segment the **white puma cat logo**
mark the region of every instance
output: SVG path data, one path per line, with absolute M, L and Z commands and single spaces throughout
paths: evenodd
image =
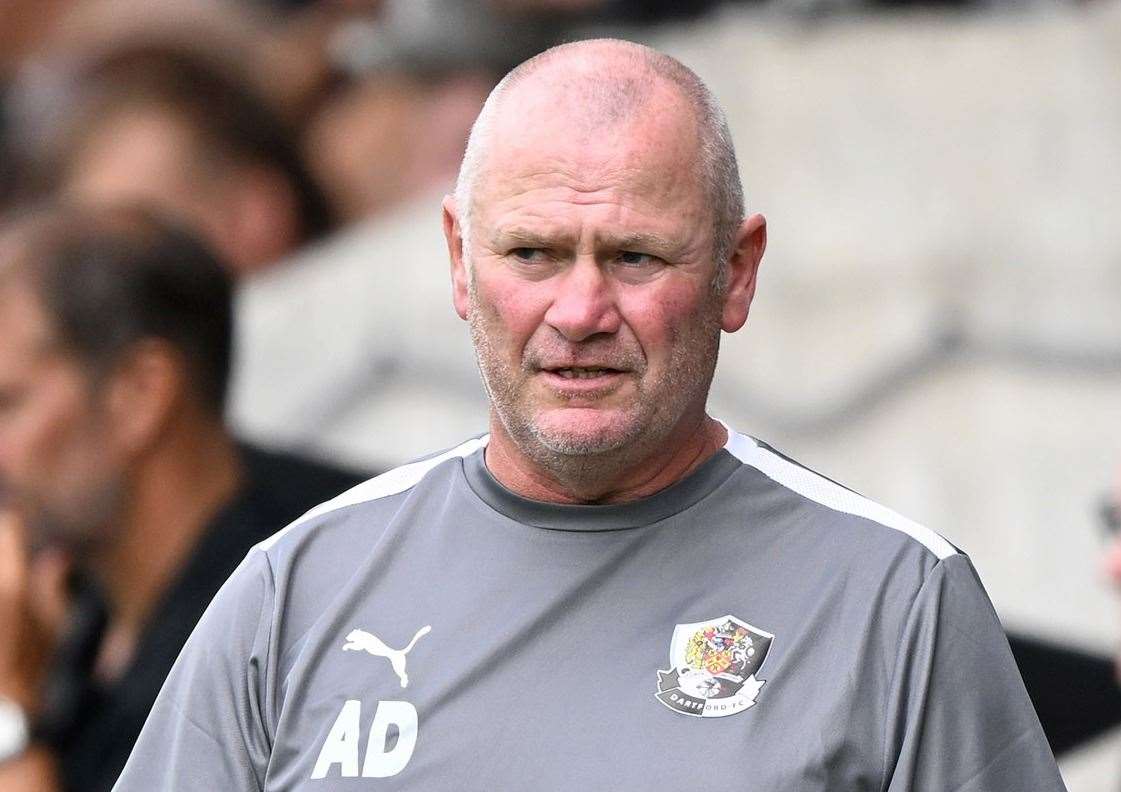
M 406 656 L 420 638 L 428 633 L 431 629 L 430 624 L 420 628 L 405 648 L 397 650 L 386 645 L 381 639 L 369 632 L 359 629 L 354 629 L 347 635 L 343 650 L 364 651 L 374 656 L 387 658 L 390 662 L 393 670 L 399 678 L 401 687 L 405 688 L 408 684 L 408 677 L 406 673 Z

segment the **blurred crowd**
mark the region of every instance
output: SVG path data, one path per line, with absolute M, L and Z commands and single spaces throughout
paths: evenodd
M 271 0 L 0 0 L 0 210 L 9 218 L 0 239 L 0 581 L 0 695 L 17 701 L 33 723 L 35 789 L 108 789 L 181 643 L 213 592 L 248 548 L 306 509 L 369 474 L 257 449 L 240 442 L 223 422 L 225 391 L 231 370 L 235 280 L 291 263 L 309 245 L 453 182 L 470 125 L 497 78 L 526 57 L 564 39 L 700 16 L 722 4 L 716 0 Z M 1082 715 L 1099 719 L 1062 737 L 1072 743 L 1117 720 L 1117 700 L 1097 698 L 1102 707 Z M 1101 679 L 1102 663 L 1084 657 L 1082 680 Z M 1109 567 L 1121 583 L 1120 544 Z M 1020 644 L 1017 658 L 1030 664 L 1032 645 Z
M 0 85 L 3 95 L 0 201 L 11 207 L 50 193 L 104 200 L 124 197 L 145 199 L 197 226 L 240 274 L 262 268 L 329 230 L 382 211 L 454 176 L 467 130 L 496 77 L 536 51 L 595 24 L 640 23 L 698 14 L 717 3 L 644 3 L 609 0 L 344 0 L 250 2 L 246 0 L 5 0 L 0 5 Z

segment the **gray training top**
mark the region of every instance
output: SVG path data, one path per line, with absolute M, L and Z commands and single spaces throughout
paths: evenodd
M 436 457 L 392 470 L 328 502 L 253 550 L 219 593 L 176 662 L 116 789 L 122 792 L 160 790 L 701 790 L 932 792 L 1055 791 L 1064 788 L 997 619 L 968 559 L 938 535 L 798 465 L 748 437 L 732 433 L 726 446 L 689 477 L 647 499 L 617 506 L 563 506 L 528 501 L 504 489 L 485 469 L 482 437 Z

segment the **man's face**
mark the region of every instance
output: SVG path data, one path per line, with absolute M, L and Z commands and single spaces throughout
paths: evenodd
M 84 544 L 106 529 L 118 502 L 120 491 L 105 417 L 86 373 L 73 358 L 51 346 L 49 324 L 37 299 L 22 285 L 12 282 L 0 286 L 0 498 L 22 515 L 39 539 Z
M 481 370 L 495 410 L 507 432 L 531 457 L 583 456 L 630 448 L 650 450 L 686 422 L 701 420 L 717 353 L 723 305 L 714 288 L 712 218 L 698 173 L 694 124 L 684 102 L 668 91 L 662 99 L 665 112 L 639 122 L 621 121 L 581 134 L 549 114 L 548 102 L 503 108 L 496 120 L 496 131 L 475 191 L 466 259 L 471 269 L 468 286 L 457 278 L 456 308 L 469 320 Z

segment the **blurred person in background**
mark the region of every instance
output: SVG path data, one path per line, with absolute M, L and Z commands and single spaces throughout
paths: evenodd
M 74 106 L 82 70 L 113 52 L 144 44 L 186 49 L 216 64 L 216 68 L 250 84 L 282 109 L 292 92 L 299 93 L 312 72 L 298 51 L 270 34 L 269 15 L 258 5 L 240 0 L 165 0 L 159 3 L 133 0 L 0 0 L 0 103 L 7 122 L 1 130 L 5 158 L 0 170 L 7 173 L 13 202 L 26 201 L 37 175 L 35 166 L 44 150 L 55 145 L 58 131 Z
M 434 190 L 445 189 L 454 177 L 466 135 L 494 81 L 485 71 L 472 70 L 461 73 L 420 76 L 403 72 L 385 73 L 349 81 L 333 90 L 309 120 L 303 135 L 304 157 L 326 191 L 342 222 L 354 222 L 380 214 Z
M 318 2 L 291 16 L 287 23 L 295 39 L 302 35 L 305 46 L 320 53 L 325 69 L 334 76 L 304 121 L 304 154 L 343 219 L 351 222 L 373 216 L 437 189 L 445 190 L 455 176 L 469 128 L 498 77 L 533 54 L 596 26 L 640 25 L 698 16 L 719 4 L 711 0 L 698 0 L 692 3 L 606 0 L 381 0 L 377 2 Z
M 0 0 L 0 211 L 10 204 L 17 192 L 21 176 L 20 158 L 11 138 L 11 111 L 9 95 L 10 85 L 30 54 L 36 51 L 59 17 L 75 0 Z
M 67 127 L 78 132 L 63 144 L 61 167 L 74 167 L 73 187 L 96 196 L 135 197 L 159 201 L 198 225 L 239 271 L 265 266 L 318 234 L 293 232 L 290 191 L 328 197 L 334 216 L 350 222 L 374 216 L 433 189 L 444 190 L 453 178 L 469 126 L 496 77 L 526 57 L 593 25 L 639 25 L 697 16 L 719 4 L 713 0 L 688 4 L 610 0 L 321 0 L 317 2 L 237 2 L 233 0 L 174 0 L 156 5 L 143 0 L 51 0 L 37 17 L 28 0 L 7 0 L 13 11 L 0 24 L 14 44 L 5 58 L 9 75 L 19 74 L 17 94 L 28 103 L 29 125 L 17 118 L 15 153 L 53 142 L 59 120 L 70 117 L 74 93 L 86 93 L 86 81 L 118 86 L 99 100 L 76 102 L 86 109 Z M 241 94 L 241 123 L 214 121 L 208 127 L 184 104 L 182 84 L 198 78 L 199 65 L 175 75 L 168 66 L 157 66 L 145 85 L 137 76 L 153 66 L 134 54 L 143 49 L 175 51 L 218 74 Z M 224 181 L 180 166 L 183 151 L 213 159 L 216 151 L 233 166 Z M 235 140 L 248 129 L 276 128 L 276 116 L 290 124 L 283 147 L 270 140 Z M 213 100 L 212 76 L 202 76 L 199 102 Z M 299 213 L 314 227 L 316 201 L 302 201 Z M 212 101 L 214 118 L 230 117 L 230 104 Z M 123 99 L 130 91 L 141 95 L 127 107 Z
M 240 445 L 228 432 L 222 419 L 231 351 L 231 285 L 226 271 L 195 237 L 137 209 L 41 208 L 0 228 L 0 542 L 0 788 L 6 792 L 110 789 L 162 682 L 200 613 L 250 547 L 307 509 L 357 482 L 356 476 L 327 466 Z
M 72 115 L 47 177 L 64 195 L 95 202 L 144 200 L 198 229 L 239 276 L 265 268 L 328 230 L 332 218 L 326 199 L 301 160 L 295 138 L 268 105 L 234 77 L 197 54 L 162 46 L 140 46 L 113 52 L 85 71 L 78 111 Z

